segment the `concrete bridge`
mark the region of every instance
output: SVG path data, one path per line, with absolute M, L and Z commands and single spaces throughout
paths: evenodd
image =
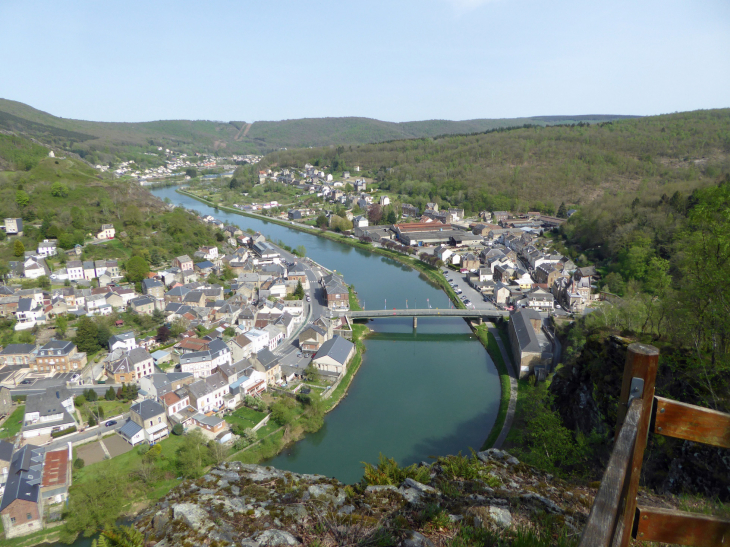
M 417 328 L 417 317 L 452 317 L 471 318 L 478 319 L 480 323 L 485 318 L 495 319 L 501 317 L 505 317 L 509 316 L 509 312 L 500 310 L 472 309 L 385 309 L 381 310 L 373 310 L 351 311 L 345 313 L 352 320 L 388 317 L 413 317 L 413 326 Z

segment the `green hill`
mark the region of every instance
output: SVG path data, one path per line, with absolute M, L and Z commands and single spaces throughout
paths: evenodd
M 155 163 L 155 158 L 144 154 L 157 152 L 157 147 L 170 148 L 183 152 L 265 153 L 285 148 L 297 148 L 315 146 L 362 144 L 409 138 L 478 132 L 528 123 L 542 125 L 583 121 L 591 123 L 622 118 L 626 116 L 603 115 L 589 116 L 555 116 L 490 120 L 489 119 L 461 121 L 435 120 L 395 123 L 357 117 L 304 119 L 247 123 L 242 121 L 221 122 L 211 121 L 173 120 L 132 123 L 97 122 L 60 118 L 15 101 L 0 99 L 0 130 L 10 131 L 37 139 L 51 146 L 75 153 L 93 163 L 104 163 L 118 159 L 132 159 L 143 165 Z
M 664 185 L 695 186 L 727 169 L 730 152 L 730 109 L 718 109 L 569 126 L 534 126 L 507 130 L 499 129 L 480 134 L 404 140 L 374 144 L 281 151 L 270 154 L 255 169 L 267 166 L 301 167 L 307 162 L 338 172 L 360 166 L 364 175 L 375 178 L 382 189 L 422 207 L 428 200 L 461 207 L 469 211 L 504 209 L 555 212 L 561 202 L 577 205 L 589 202 L 606 193 L 630 193 Z M 242 168 L 240 177 L 247 175 Z
M 180 209 L 167 211 L 164 203 L 135 182 L 101 174 L 76 157 L 49 157 L 47 148 L 15 135 L 0 134 L 0 219 L 10 217 L 24 219 L 24 235 L 19 238 L 26 250 L 35 249 L 38 241 L 48 238 L 58 239 L 60 248 L 68 249 L 77 244 L 82 244 L 99 231 L 101 224 L 113 223 L 118 233 L 126 232 L 127 236 L 105 245 L 86 245 L 83 259 L 122 257 L 139 254 L 154 263 L 180 254 L 193 253 L 199 245 L 210 244 L 216 240 L 210 227 L 194 221 L 192 215 Z M 3 261 L 14 260 L 16 238 L 5 238 L 5 233 L 0 231 L 0 257 Z

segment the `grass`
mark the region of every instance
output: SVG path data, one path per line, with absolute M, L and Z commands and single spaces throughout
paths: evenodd
M 54 542 L 58 541 L 58 535 L 61 529 L 61 526 L 54 526 L 53 528 L 40 530 L 27 535 L 9 539 L 2 536 L 2 547 L 27 547 Z M 0 530 L 2 530 L 2 524 L 0 521 Z
M 135 449 L 114 458 L 86 466 L 79 470 L 73 470 L 73 481 L 76 485 L 91 481 L 103 481 L 111 473 L 117 473 L 121 476 L 128 476 L 133 475 L 141 462 L 142 458 Z M 163 450 L 157 460 L 158 469 L 163 472 L 162 477 L 167 471 L 174 472 L 176 477 L 178 472 L 174 469 L 175 453 L 183 443 L 184 437 L 173 435 L 158 443 Z M 171 488 L 180 482 L 176 479 L 163 479 L 155 482 L 147 493 L 147 498 L 153 500 L 159 499 Z M 137 500 L 130 500 L 132 502 Z
M 19 405 L 3 424 L 3 428 L 0 432 L 0 439 L 10 438 L 15 436 L 19 433 L 22 426 L 22 421 L 23 421 L 25 405 Z
M 489 434 L 482 447 L 482 451 L 492 447 L 499 436 L 503 428 L 507 413 L 510 399 L 510 380 L 509 373 L 494 335 L 488 331 L 487 325 L 479 325 L 475 330 L 478 338 L 487 350 L 493 361 L 497 369 L 500 378 L 501 394 L 499 410 L 493 426 Z
M 252 428 L 260 422 L 266 415 L 265 413 L 243 406 L 224 418 L 226 422 L 232 425 L 236 424 L 244 428 Z
M 359 302 L 357 295 L 355 293 L 353 286 L 349 286 L 349 305 L 351 311 L 361 311 L 362 309 Z
M 351 383 L 352 379 L 362 363 L 362 356 L 365 350 L 362 339 L 369 330 L 365 325 L 353 324 L 353 340 L 356 346 L 356 352 L 352 360 L 348 366 L 345 375 L 326 401 L 327 412 L 334 408 L 343 396 Z
M 95 409 L 97 405 L 103 410 L 103 417 L 100 417 L 102 421 L 111 417 L 120 415 L 129 410 L 131 403 L 124 403 L 120 401 L 108 401 L 103 399 L 92 403 L 88 402 L 81 407 L 80 411 L 83 417 L 87 420 L 91 414 L 92 409 Z

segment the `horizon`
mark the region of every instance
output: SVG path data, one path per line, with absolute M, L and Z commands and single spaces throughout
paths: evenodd
M 190 1 L 145 3 L 135 0 L 119 5 L 88 0 L 30 3 L 11 0 L 0 4 L 0 19 L 11 22 L 0 36 L 0 65 L 7 76 L 0 85 L 0 95 L 63 118 L 121 123 L 186 119 L 201 120 L 270 121 L 315 118 L 361 117 L 397 123 L 408 121 L 494 119 L 557 115 L 553 112 L 601 112 L 641 116 L 729 107 L 726 90 L 730 85 L 730 65 L 722 52 L 730 49 L 730 3 L 712 0 L 699 9 L 681 0 L 582 4 L 575 0 L 550 6 L 534 0 L 412 0 L 339 3 L 329 0 L 319 3 L 284 0 L 275 4 L 239 5 L 215 1 L 203 6 Z

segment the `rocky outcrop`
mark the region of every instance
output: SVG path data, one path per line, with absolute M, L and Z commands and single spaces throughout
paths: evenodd
M 441 545 L 464 529 L 483 529 L 507 538 L 518 529 L 535 528 L 535 522 L 551 519 L 574 534 L 581 530 L 589 511 L 594 491 L 569 485 L 522 463 L 505 452 L 492 449 L 478 454 L 476 458 L 453 456 L 442 458 L 427 468 L 418 478 L 431 477 L 427 484 L 408 477 L 398 485 L 345 485 L 328 477 L 292 473 L 271 468 L 234 462 L 222 464 L 200 479 L 183 483 L 138 517 L 135 524 L 144 534 L 147 544 L 160 547 L 208 545 L 212 547 L 239 546 L 245 547 L 352 544 L 368 540 L 381 545 L 424 546 Z

